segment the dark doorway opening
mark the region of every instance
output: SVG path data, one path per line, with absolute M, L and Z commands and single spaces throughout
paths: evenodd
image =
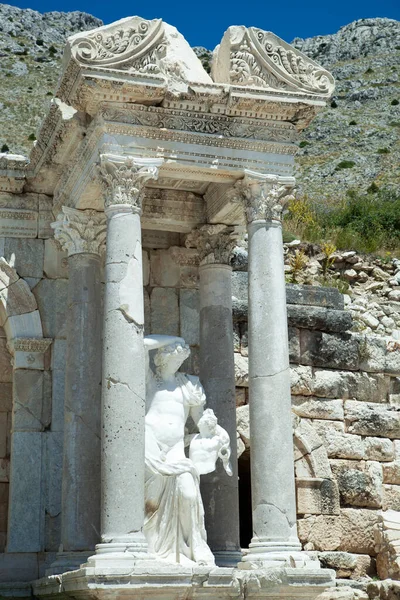
M 250 542 L 252 537 L 252 514 L 251 491 L 250 458 L 250 450 L 246 450 L 240 457 L 238 461 L 239 489 L 239 504 L 240 526 L 240 543 L 242 548 L 248 548 Z

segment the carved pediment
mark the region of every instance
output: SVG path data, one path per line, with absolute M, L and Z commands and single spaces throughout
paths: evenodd
M 215 82 L 230 83 L 235 85 L 268 88 L 285 92 L 301 92 L 325 97 L 329 97 L 333 94 L 335 84 L 334 79 L 330 73 L 318 64 L 271 32 L 252 27 L 236 26 L 228 28 L 220 45 L 214 52 L 212 68 L 212 75 Z

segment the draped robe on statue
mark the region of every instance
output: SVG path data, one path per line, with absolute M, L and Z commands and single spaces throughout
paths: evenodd
M 184 410 L 184 421 L 182 418 L 182 434 L 176 444 L 170 446 L 158 440 L 150 424 L 152 406 L 150 406 L 146 416 L 146 447 L 145 456 L 146 474 L 145 484 L 146 514 L 144 530 L 149 547 L 149 552 L 155 554 L 160 558 L 173 562 L 187 563 L 189 561 L 206 564 L 214 564 L 214 558 L 207 544 L 204 523 L 204 511 L 199 486 L 200 476 L 193 462 L 184 454 L 185 422 L 191 408 L 204 406 L 206 398 L 203 389 L 197 377 L 182 374 L 178 372 L 176 376 L 176 392 Z M 156 383 L 154 377 L 150 384 L 156 392 Z

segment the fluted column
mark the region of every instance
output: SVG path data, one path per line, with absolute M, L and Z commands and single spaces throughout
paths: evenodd
M 102 485 L 101 500 L 101 543 L 96 548 L 97 555 L 114 553 L 125 561 L 137 557 L 146 556 L 147 546 L 142 530 L 144 518 L 144 471 L 145 361 L 143 339 L 144 318 L 142 264 L 141 229 L 140 219 L 143 188 L 146 182 L 157 177 L 161 160 L 151 159 L 134 160 L 112 155 L 102 155 L 100 169 L 105 195 L 105 210 L 107 221 L 103 336 L 102 415 L 101 460 Z
M 62 498 L 61 551 L 53 568 L 63 570 L 78 566 L 94 548 L 99 539 L 100 525 L 100 452 L 101 344 L 101 268 L 106 232 L 105 214 L 92 210 L 78 210 L 64 206 L 53 225 L 55 238 L 68 253 L 69 278 L 68 284 L 67 340 L 65 387 Z
M 239 531 L 239 516 L 236 426 L 236 411 L 231 282 L 232 271 L 229 260 L 238 236 L 236 229 L 225 225 L 204 225 L 187 236 L 186 245 L 197 247 L 200 257 L 200 379 L 205 390 L 208 407 L 213 409 L 221 426 L 228 432 L 231 440 L 231 460 L 233 475 L 228 476 L 221 462 L 217 462 L 216 471 L 201 477 L 201 490 L 205 512 L 205 520 L 208 544 L 215 555 L 217 566 L 235 566 L 241 558 Z
M 251 452 L 251 476 L 253 519 L 253 534 L 249 554 L 242 559 L 247 563 L 266 566 L 282 563 L 292 564 L 290 557 L 298 564 L 302 559 L 298 552 L 301 548 L 297 535 L 291 409 L 291 397 L 285 283 L 281 218 L 282 210 L 293 182 L 282 185 L 277 177 L 246 171 L 244 179 L 236 185 L 244 200 L 247 220 L 249 265 L 248 269 L 249 295 L 248 335 L 249 341 L 249 393 Z

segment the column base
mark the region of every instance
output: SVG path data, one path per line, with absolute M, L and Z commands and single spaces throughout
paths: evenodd
M 313 569 L 320 568 L 320 564 L 318 560 L 312 559 L 307 553 L 303 551 L 300 543 L 296 542 L 292 543 L 288 542 L 267 542 L 254 539 L 249 546 L 249 550 L 243 556 L 242 560 L 238 565 L 238 569 L 253 569 L 281 567 L 290 568 L 309 568 Z
M 221 567 L 236 568 L 238 564 L 242 559 L 242 553 L 240 549 L 236 551 L 219 551 L 213 552 L 215 558 L 215 562 L 217 567 Z
M 45 571 L 46 576 L 61 574 L 62 573 L 79 569 L 81 565 L 85 563 L 92 553 L 92 551 L 73 551 L 71 552 L 61 552 L 57 553 L 55 562 Z

